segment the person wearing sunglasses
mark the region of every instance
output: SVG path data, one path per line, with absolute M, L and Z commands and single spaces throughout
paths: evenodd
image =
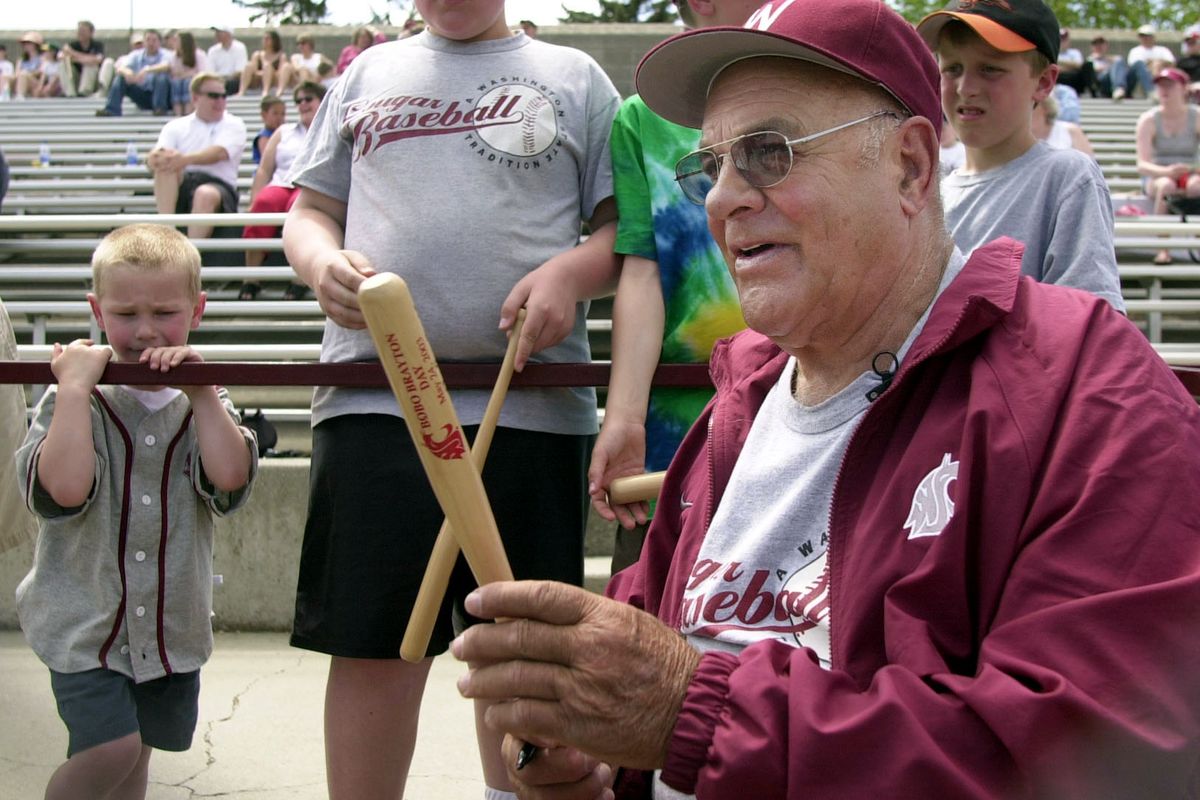
M 605 598 L 553 582 L 491 583 L 467 596 L 467 612 L 504 623 L 470 627 L 450 647 L 471 668 L 458 684 L 465 697 L 494 701 L 486 721 L 509 735 L 503 748 L 519 796 L 566 798 L 803 798 L 1185 797 L 1196 782 L 1200 727 L 1200 684 L 1194 678 L 1200 603 L 1200 537 L 1193 504 L 1200 491 L 1200 408 L 1133 325 L 1096 295 L 1021 275 L 1022 245 L 1005 237 L 965 253 L 952 243 L 939 201 L 939 69 L 915 28 L 878 0 L 772 0 L 743 27 L 685 32 L 653 48 L 638 67 L 637 90 L 651 111 L 702 131 L 698 148 L 675 166 L 681 192 L 705 207 L 710 230 L 725 255 L 749 329 L 717 344 L 710 367 L 717 394 L 684 440 L 667 473 L 639 562 L 613 577 Z M 537 745 L 536 757 L 515 762 L 524 741 Z
M 195 109 L 191 114 L 171 120 L 165 124 L 154 147 L 145 160 L 154 177 L 154 197 L 158 213 L 234 213 L 238 210 L 237 171 L 248 139 L 245 122 L 227 111 L 227 94 L 224 78 L 212 72 L 201 72 L 193 78 L 190 88 Z M 188 225 L 189 238 L 208 238 L 212 233 L 212 225 Z
M 289 180 L 292 164 L 303 149 L 309 129 L 327 90 L 321 84 L 309 81 L 301 84 L 294 92 L 294 101 L 300 117 L 299 122 L 284 123 L 270 136 L 252 182 L 250 211 L 254 213 L 281 213 L 290 210 L 301 190 Z M 274 238 L 280 236 L 280 228 L 273 226 L 245 226 L 243 238 Z M 245 281 L 239 291 L 239 300 L 255 300 L 262 288 L 258 281 Z M 292 281 L 284 292 L 284 299 L 293 300 L 303 299 L 307 293 L 307 285 Z M 267 252 L 260 250 L 248 250 L 246 254 L 246 264 L 252 267 L 261 266 L 267 260 Z

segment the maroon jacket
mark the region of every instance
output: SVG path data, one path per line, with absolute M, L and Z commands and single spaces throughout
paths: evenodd
M 829 532 L 832 669 L 822 670 L 811 652 L 772 641 L 752 645 L 739 654 L 704 654 L 678 717 L 663 773 L 666 783 L 700 798 L 1156 798 L 1196 797 L 1200 725 L 1200 411 L 1137 329 L 1097 297 L 1019 277 L 1021 245 L 1005 238 L 978 250 L 940 298 L 890 388 L 871 405 L 847 449 L 833 495 Z M 683 588 L 755 414 L 788 357 L 763 336 L 748 331 L 718 345 L 711 366 L 718 394 L 683 442 L 663 487 L 641 562 L 614 577 L 608 592 L 678 627 Z M 909 511 L 934 513 L 925 480 L 948 456 L 959 465 L 947 491 L 954 510 L 939 534 L 909 539 Z M 648 773 L 623 771 L 617 797 L 649 797 Z

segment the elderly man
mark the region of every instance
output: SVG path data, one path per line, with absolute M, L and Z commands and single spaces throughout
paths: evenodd
M 507 733 L 506 756 L 514 760 L 525 739 L 543 747 L 510 774 L 523 797 L 597 798 L 614 776 L 616 797 L 1055 798 L 1184 797 L 1196 780 L 1200 725 L 1200 522 L 1200 410 L 1137 329 L 1098 297 L 1020 276 L 1021 244 L 1003 238 L 966 255 L 956 250 L 944 227 L 938 192 L 939 69 L 911 26 L 877 0 L 781 0 L 765 4 L 742 28 L 682 33 L 653 49 L 638 68 L 637 89 L 649 107 L 671 121 L 702 128 L 701 148 L 675 168 L 682 191 L 706 206 L 711 231 L 726 256 L 750 330 L 718 345 L 711 368 L 718 394 L 684 441 L 668 473 L 640 562 L 612 579 L 609 600 L 554 583 L 499 583 L 480 588 L 467 599 L 468 612 L 511 621 L 470 628 L 451 648 L 473 668 L 458 684 L 464 696 L 496 700 L 487 721 Z
M 96 116 L 122 116 L 122 100 L 127 96 L 142 110 L 152 109 L 156 116 L 166 115 L 170 111 L 169 78 L 170 64 L 174 53 L 161 47 L 161 36 L 157 30 L 146 30 L 143 36 L 143 47 L 130 53 L 125 63 L 117 67 L 116 74 L 109 89 L 106 106 L 96 112 Z
M 82 20 L 77 23 L 77 39 L 64 45 L 59 55 L 59 60 L 64 66 L 62 79 L 64 94 L 69 97 L 92 94 L 96 91 L 100 67 L 104 59 L 104 44 L 94 38 L 95 29 L 93 23 L 87 20 Z
M 236 212 L 238 207 L 237 172 L 247 140 L 246 125 L 241 119 L 226 112 L 226 83 L 215 73 L 201 72 L 191 81 L 191 91 L 196 110 L 191 114 L 168 122 L 163 128 L 155 146 L 147 156 L 147 164 L 153 173 L 155 202 L 158 213 L 195 213 Z M 205 239 L 212 234 L 212 225 L 188 225 L 188 237 Z

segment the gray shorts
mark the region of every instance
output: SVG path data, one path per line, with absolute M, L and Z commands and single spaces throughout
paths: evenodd
M 161 750 L 181 752 L 190 748 L 198 716 L 199 671 L 171 675 L 139 684 L 119 673 L 105 669 L 95 669 L 79 673 L 61 673 L 51 670 L 51 683 L 59 714 L 69 731 L 68 758 L 79 752 L 122 738 L 132 733 L 139 733 L 143 744 Z

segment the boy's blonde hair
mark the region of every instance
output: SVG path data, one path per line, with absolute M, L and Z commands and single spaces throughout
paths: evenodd
M 115 267 L 128 267 L 140 272 L 173 271 L 187 278 L 187 289 L 193 302 L 199 298 L 201 290 L 200 255 L 197 249 L 183 234 L 171 227 L 156 224 L 140 223 L 117 228 L 104 237 L 96 248 L 91 261 L 94 293 L 99 297 L 103 296 L 106 275 Z
M 955 44 L 961 45 L 976 41 L 987 43 L 978 33 L 965 23 L 958 20 L 949 20 L 941 29 L 938 35 L 938 43 L 947 38 Z M 1029 64 L 1033 75 L 1037 76 L 1042 74 L 1050 65 L 1050 59 L 1036 48 L 1031 50 L 1019 53 Z

